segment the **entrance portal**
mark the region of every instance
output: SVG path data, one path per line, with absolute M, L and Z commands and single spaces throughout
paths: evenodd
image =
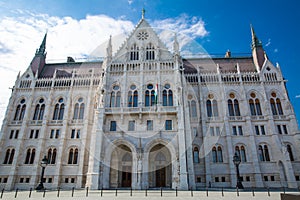
M 168 149 L 164 145 L 160 144 L 158 144 L 153 147 L 150 151 L 149 158 L 149 187 L 171 187 L 172 166 L 171 163 L 171 155 Z
M 131 187 L 132 181 L 132 153 L 130 149 L 127 146 L 123 145 L 118 145 L 112 153 L 111 159 L 110 176 L 110 186 L 111 188 L 124 187 Z

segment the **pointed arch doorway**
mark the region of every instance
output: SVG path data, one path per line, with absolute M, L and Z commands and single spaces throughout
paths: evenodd
M 132 185 L 132 153 L 129 147 L 125 145 L 121 145 L 117 146 L 112 153 L 111 157 L 110 176 L 110 188 L 115 188 L 124 187 L 124 188 L 133 186 Z
M 161 144 L 158 144 L 151 148 L 149 155 L 149 187 L 155 188 L 156 187 L 171 187 L 172 185 L 171 181 L 172 173 L 172 169 L 171 156 L 170 152 L 166 146 Z

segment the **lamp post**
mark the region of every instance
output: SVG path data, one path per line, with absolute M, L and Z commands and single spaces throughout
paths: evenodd
M 239 172 L 239 164 L 241 163 L 241 159 L 237 152 L 235 152 L 235 155 L 233 157 L 233 163 L 235 164 L 236 168 L 237 176 L 236 174 L 237 178 L 237 182 L 236 187 L 239 189 L 244 189 L 243 185 L 242 184 Z
M 43 181 L 44 183 L 44 175 L 45 167 L 47 166 L 48 162 L 48 160 L 46 156 L 44 156 L 44 157 L 40 163 L 40 165 L 42 168 L 40 183 L 39 184 L 36 188 L 36 190 L 43 190 L 44 188 Z

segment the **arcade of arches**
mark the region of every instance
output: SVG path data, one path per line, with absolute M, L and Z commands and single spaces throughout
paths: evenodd
M 110 169 L 109 178 L 109 188 L 118 188 L 122 187 L 126 188 L 133 187 L 133 181 L 139 177 L 144 180 L 148 180 L 148 188 L 163 187 L 172 187 L 172 169 L 171 156 L 170 152 L 166 146 L 162 144 L 157 144 L 152 147 L 147 155 L 148 155 L 148 172 L 138 175 L 138 171 L 135 171 L 136 167 L 133 167 L 134 163 L 133 158 L 134 154 L 128 146 L 123 144 L 116 146 L 111 155 Z M 144 175 L 146 177 L 140 177 Z

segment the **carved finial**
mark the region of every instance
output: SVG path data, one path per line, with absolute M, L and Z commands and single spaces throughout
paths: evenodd
M 142 19 L 144 19 L 145 15 L 145 9 L 143 7 L 142 12 Z

